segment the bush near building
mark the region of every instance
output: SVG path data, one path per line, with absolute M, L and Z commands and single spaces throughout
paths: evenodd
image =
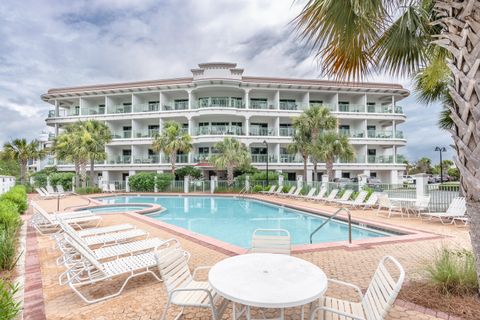
M 159 173 L 161 174 L 146 172 L 141 172 L 129 177 L 129 186 L 131 191 L 138 192 L 154 192 L 155 188 L 155 176 L 156 180 L 157 189 L 159 192 L 166 191 L 171 184 L 173 180 L 173 175 L 169 174 Z

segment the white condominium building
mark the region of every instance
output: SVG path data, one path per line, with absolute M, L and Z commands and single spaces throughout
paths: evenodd
M 354 161 L 337 160 L 334 167 L 336 177 L 353 178 L 360 174 L 376 177 L 385 182 L 395 183 L 405 168 L 399 148 L 406 146 L 405 136 L 397 127 L 407 120 L 398 102 L 409 95 L 409 91 L 396 84 L 374 83 L 352 83 L 318 80 L 244 76 L 244 70 L 239 68 L 233 63 L 203 63 L 191 71 L 192 75 L 188 77 L 148 81 L 84 86 L 50 89 L 41 99 L 54 106 L 46 120 L 47 125 L 53 128 L 54 136 L 62 132 L 64 126 L 79 120 L 95 119 L 106 123 L 111 130 L 113 140 L 106 146 L 107 160 L 95 166 L 103 180 L 125 180 L 127 176 L 142 171 L 170 171 L 170 164 L 167 157 L 152 150 L 152 139 L 166 121 L 175 120 L 192 136 L 194 149 L 188 154 L 178 154 L 176 166 L 193 165 L 202 169 L 206 178 L 215 173 L 215 169 L 208 164 L 207 159 L 214 150 L 213 145 L 227 136 L 233 137 L 244 143 L 251 151 L 252 165 L 260 169 L 265 169 L 267 157 L 269 161 L 269 169 L 287 173 L 290 181 L 303 174 L 302 157 L 288 153 L 287 148 L 293 139 L 292 118 L 299 116 L 308 106 L 319 105 L 327 106 L 338 120 L 338 130 L 349 136 L 356 153 Z M 73 171 L 73 165 L 50 158 L 47 162 L 62 171 Z M 307 181 L 313 180 L 312 166 L 309 162 Z M 325 174 L 325 164 L 319 164 L 319 175 Z

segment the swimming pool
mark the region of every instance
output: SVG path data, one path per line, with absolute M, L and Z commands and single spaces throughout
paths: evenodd
M 244 248 L 249 248 L 252 234 L 255 229 L 262 228 L 279 228 L 286 229 L 290 232 L 292 239 L 292 244 L 308 244 L 310 233 L 328 218 L 256 200 L 231 197 L 177 196 L 117 196 L 117 197 L 96 198 L 107 204 L 125 204 L 150 203 L 160 205 L 167 210 L 161 213 L 148 215 L 149 217 L 207 236 Z M 313 243 L 344 241 L 348 239 L 348 225 L 341 221 L 333 219 L 324 226 L 313 238 Z M 395 234 L 357 225 L 352 225 L 352 240 L 393 236 Z
M 150 206 L 142 205 L 113 205 L 109 206 L 105 206 L 89 207 L 81 210 L 88 210 L 92 212 L 99 213 L 105 213 L 122 212 L 135 211 L 139 211 L 144 210 L 150 208 Z

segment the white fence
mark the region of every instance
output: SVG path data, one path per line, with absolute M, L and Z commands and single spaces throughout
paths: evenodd
M 8 191 L 14 186 L 16 181 L 15 177 L 9 176 L 0 176 L 0 194 L 6 193 Z

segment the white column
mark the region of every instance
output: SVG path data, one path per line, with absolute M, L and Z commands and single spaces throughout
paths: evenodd
M 245 93 L 244 96 L 245 104 L 245 108 L 248 109 L 249 109 L 250 102 L 249 101 L 249 93 L 250 89 L 244 89 Z
M 395 113 L 395 97 L 396 96 L 392 95 L 392 106 L 391 110 L 393 110 L 390 112 Z
M 189 193 L 189 178 L 190 177 L 186 176 L 184 178 L 184 193 Z
M 396 170 L 391 170 L 390 173 L 390 183 L 393 184 L 398 184 L 398 171 Z
M 160 92 L 159 95 L 159 110 L 163 110 L 163 106 L 165 103 L 166 102 L 165 95 L 163 92 Z
M 158 192 L 157 183 L 157 175 L 155 175 L 154 178 L 154 192 L 156 193 Z
M 192 108 L 192 99 L 193 95 L 192 94 L 192 90 L 187 90 L 188 94 L 188 109 L 191 110 Z
M 216 176 L 211 176 L 210 181 L 210 192 L 211 194 L 215 193 L 216 181 Z
M 339 169 L 335 170 L 335 178 L 341 178 L 342 176 L 342 170 L 337 170 Z
M 394 136 L 392 136 L 395 140 L 396 136 L 396 122 L 394 119 L 392 122 L 392 135 Z
M 364 111 L 362 112 L 367 112 L 367 106 L 368 98 L 366 93 L 364 96 Z
M 275 152 L 275 155 L 277 159 L 277 163 L 280 163 L 280 144 L 278 143 L 274 145 L 275 147 L 274 146 L 275 150 L 274 148 Z
M 306 181 L 307 183 L 311 183 L 313 181 L 312 177 L 313 171 L 312 169 L 307 169 L 307 174 Z
M 127 193 L 130 192 L 129 180 L 129 176 L 127 176 L 125 182 L 125 190 Z
M 247 175 L 245 178 L 245 188 L 247 192 L 250 190 L 250 177 Z
M 297 188 L 302 188 L 303 186 L 304 177 L 302 175 L 298 175 L 297 178 Z
M 58 117 L 59 115 L 59 104 L 58 100 L 55 99 L 55 116 Z
M 363 171 L 363 174 L 367 176 L 368 177 L 370 177 L 371 173 L 369 169 L 367 169 Z
M 280 117 L 275 117 L 275 121 L 274 126 L 275 126 L 274 130 L 274 134 L 275 136 L 279 136 L 280 134 Z
M 193 122 L 191 118 L 188 118 L 188 134 L 192 136 L 193 134 Z
M 416 192 L 416 198 L 419 199 L 423 197 L 426 193 L 428 181 L 428 175 L 423 173 L 421 173 L 413 176 L 415 180 Z
M 245 116 L 245 135 L 248 136 L 250 135 L 249 130 L 250 123 L 249 120 L 249 116 Z
M 274 107 L 275 109 L 279 109 L 280 107 L 280 92 L 278 89 L 275 93 L 274 102 Z
M 338 94 L 337 92 L 334 96 L 333 103 L 334 101 L 334 111 L 338 112 L 339 108 L 338 110 L 338 105 L 339 99 Z
M 284 177 L 281 173 L 278 177 L 278 184 L 279 186 L 283 186 L 284 178 Z

